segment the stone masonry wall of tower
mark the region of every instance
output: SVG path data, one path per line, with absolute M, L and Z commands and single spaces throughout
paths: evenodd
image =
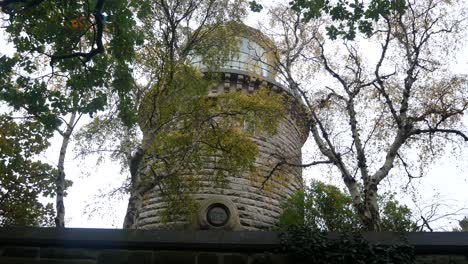
M 224 230 L 268 230 L 275 226 L 282 212 L 281 205 L 291 197 L 294 192 L 303 188 L 302 167 L 281 165 L 264 186 L 262 184 L 276 165 L 286 159 L 292 164 L 301 164 L 301 149 L 307 137 L 302 107 L 299 97 L 289 89 L 276 82 L 276 49 L 272 41 L 265 36 L 259 31 L 242 24 L 233 22 L 225 25 L 235 31 L 239 38 L 239 48 L 220 68 L 212 69 L 206 66 L 200 56 L 194 54 L 189 63 L 203 72 L 213 72 L 221 74 L 221 82 L 216 85 L 209 90 L 208 97 L 215 97 L 221 94 L 239 91 L 247 93 L 254 93 L 261 87 L 265 87 L 271 91 L 284 95 L 286 110 L 287 114 L 280 117 L 276 135 L 263 134 L 244 123 L 244 128 L 254 132 L 251 137 L 258 147 L 259 152 L 255 164 L 256 173 L 246 172 L 239 175 L 227 175 L 222 186 L 213 181 L 213 177 L 219 168 L 212 161 L 214 157 L 209 156 L 203 157 L 207 160 L 201 172 L 189 177 L 195 177 L 202 186 L 194 193 L 188 193 L 197 203 L 190 216 L 178 216 L 168 221 L 163 217 L 172 211 L 168 204 L 164 201 L 165 197 L 157 186 L 143 197 L 143 203 L 136 222 L 136 228 L 145 229 L 201 229 Z
M 198 193 L 192 194 L 193 198 L 198 201 L 207 200 L 214 196 L 232 201 L 237 211 L 240 229 L 249 230 L 267 230 L 272 228 L 276 223 L 281 212 L 281 204 L 285 201 L 296 191 L 303 188 L 302 171 L 301 167 L 281 166 L 281 174 L 289 179 L 285 181 L 271 177 L 268 190 L 262 189 L 250 179 L 248 174 L 238 175 L 232 175 L 228 177 L 228 184 L 223 188 L 216 188 L 211 181 L 203 181 L 203 177 L 209 178 L 208 176 L 213 174 L 213 164 L 206 164 L 203 174 L 197 175 L 203 182 L 203 187 Z M 298 103 L 290 108 L 289 115 L 280 122 L 276 136 L 254 134 L 253 138 L 259 148 L 259 153 L 255 164 L 260 174 L 266 177 L 274 165 L 281 161 L 273 154 L 280 154 L 297 164 L 301 164 L 301 148 L 307 137 L 304 126 L 303 120 L 298 113 Z M 137 227 L 141 229 L 157 229 L 174 228 L 178 229 L 187 228 L 190 219 L 181 218 L 179 223 L 163 223 L 161 218 L 162 210 L 170 210 L 162 200 L 160 191 L 156 187 L 144 199 L 143 206 L 138 218 Z M 243 90 L 248 93 L 253 93 L 261 86 L 266 86 L 270 89 L 284 94 L 291 99 L 295 97 L 286 92 L 284 88 L 275 83 L 262 80 L 257 80 L 243 73 L 230 71 L 224 73 L 224 82 L 211 89 L 209 96 L 215 96 L 220 93 Z

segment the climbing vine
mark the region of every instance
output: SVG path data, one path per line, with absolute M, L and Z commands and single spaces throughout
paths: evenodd
M 414 263 L 414 256 L 413 247 L 405 243 L 388 245 L 376 244 L 371 243 L 364 239 L 360 233 L 343 233 L 336 239 L 328 237 L 326 232 L 303 227 L 295 227 L 288 230 L 281 235 L 282 250 L 292 257 L 295 263 L 334 264 L 377 264 L 386 263 L 405 264 Z

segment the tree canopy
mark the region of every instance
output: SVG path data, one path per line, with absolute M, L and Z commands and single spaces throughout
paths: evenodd
M 369 37 L 375 32 L 375 22 L 392 13 L 404 14 L 407 7 L 405 0 L 372 0 L 367 3 L 360 1 L 349 1 L 341 0 L 335 1 L 323 0 L 319 1 L 313 0 L 294 0 L 289 2 L 290 8 L 295 11 L 301 13 L 303 22 L 308 22 L 319 19 L 324 16 L 329 16 L 332 22 L 327 24 L 326 28 L 326 33 L 329 38 L 334 40 L 340 37 L 347 40 L 355 40 L 357 33 L 362 33 Z M 264 7 L 255 1 L 249 1 L 250 9 L 254 12 L 260 12 Z
M 25 120 L 15 120 L 9 115 L 1 114 L 0 120 L 0 226 L 10 226 L 14 225 L 27 226 L 52 226 L 55 213 L 51 204 L 43 205 L 40 201 L 41 196 L 53 196 L 54 192 L 54 179 L 53 181 L 54 170 L 51 166 L 37 160 L 37 155 L 47 148 L 48 144 L 47 140 L 50 135 L 50 131 L 45 130 L 42 124 L 38 122 Z
M 329 3 L 309 1 L 293 1 L 302 8 L 286 8 L 280 5 L 271 9 L 271 36 L 278 45 L 278 70 L 283 81 L 301 95 L 308 108 L 311 138 L 316 145 L 315 160 L 309 164 L 331 164 L 335 173 L 341 177 L 351 196 L 355 209 L 361 218 L 360 222 L 370 230 L 379 230 L 381 223 L 378 199 L 378 190 L 383 181 L 404 174 L 410 181 L 425 175 L 428 164 L 444 153 L 446 141 L 462 147 L 468 139 L 467 132 L 461 120 L 468 106 L 466 77 L 451 72 L 448 58 L 453 58 L 460 45 L 466 27 L 463 13 L 467 4 L 459 1 L 405 1 L 404 12 L 398 9 L 379 12 L 376 20 L 372 22 L 372 34 L 363 34 L 357 38 L 334 41 L 327 38 L 330 23 L 338 19 L 331 13 L 315 19 L 308 13 L 312 3 Z M 381 1 L 372 1 L 361 10 L 365 12 Z
M 358 215 L 352 205 L 352 199 L 349 194 L 340 190 L 336 186 L 325 184 L 319 181 L 312 181 L 311 185 L 306 187 L 304 191 L 297 192 L 290 200 L 283 204 L 284 211 L 280 218 L 279 223 L 280 229 L 287 230 L 291 228 L 306 227 L 315 230 L 330 232 L 356 232 L 364 229 L 361 223 Z M 379 196 L 378 201 L 382 220 L 381 227 L 381 231 L 407 232 L 416 231 L 418 227 L 409 208 L 405 205 L 401 205 L 395 198 L 395 194 L 389 193 L 385 193 Z
M 14 45 L 15 51 L 13 55 L 2 55 L 0 59 L 0 99 L 15 110 L 17 114 L 22 114 L 27 118 L 41 123 L 45 129 L 54 130 L 62 136 L 62 146 L 58 158 L 56 174 L 51 177 L 55 180 L 56 208 L 56 225 L 63 228 L 65 211 L 63 199 L 66 185 L 64 162 L 70 139 L 74 129 L 82 115 L 92 115 L 106 107 L 108 94 L 115 94 L 122 98 L 118 102 L 120 115 L 125 116 L 128 102 L 125 98 L 129 89 L 128 80 L 131 75 L 128 65 L 134 55 L 134 46 L 139 42 L 138 37 L 133 28 L 135 24 L 131 8 L 137 8 L 135 4 L 128 6 L 126 1 L 110 1 L 99 0 L 70 2 L 56 1 L 1 1 L 3 25 L 9 41 Z

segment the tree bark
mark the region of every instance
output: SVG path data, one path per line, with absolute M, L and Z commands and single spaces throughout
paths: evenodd
M 142 197 L 138 190 L 138 186 L 141 184 L 140 173 L 140 166 L 144 153 L 143 149 L 139 148 L 133 156 L 129 162 L 129 166 L 131 177 L 130 196 L 124 220 L 123 227 L 125 229 L 136 228 L 136 221 L 138 214 L 139 209 L 141 208 L 142 202 Z
M 154 171 L 150 173 L 146 163 L 149 161 L 144 160 L 144 157 L 151 145 L 154 144 L 155 132 L 154 130 L 149 130 L 143 137 L 142 143 L 141 145 L 132 157 L 129 163 L 131 178 L 130 196 L 123 225 L 124 229 L 133 229 L 137 228 L 137 221 L 140 210 L 141 209 L 144 195 L 154 188 L 160 180 L 172 175 L 173 171 L 161 172 L 156 175 Z M 152 178 L 148 178 L 150 174 Z
M 153 142 L 154 138 L 154 132 L 152 131 L 144 133 L 141 145 L 128 161 L 129 165 L 129 169 L 131 177 L 130 196 L 123 225 L 124 229 L 136 228 L 137 220 L 139 211 L 142 205 L 142 198 L 146 189 L 148 188 L 142 188 L 142 168 L 144 164 L 143 158 L 146 152 L 146 151 Z
M 61 228 L 65 228 L 65 209 L 64 202 L 65 180 L 65 173 L 64 164 L 67 150 L 71 135 L 73 131 L 74 125 L 76 118 L 76 112 L 73 112 L 70 117 L 67 127 L 64 133 L 62 133 L 62 143 L 59 155 L 58 163 L 57 167 L 58 171 L 56 179 L 56 214 L 55 221 L 56 227 Z
M 123 226 L 124 229 L 129 229 L 136 228 L 136 222 L 138 215 L 140 207 L 141 209 L 142 203 L 142 197 L 140 193 L 136 187 L 135 190 L 131 190 L 130 192 L 130 196 L 124 221 Z M 135 189 L 133 187 L 133 185 L 131 189 Z
M 364 193 L 365 196 L 363 205 L 364 209 L 361 215 L 363 225 L 365 230 L 370 231 L 381 231 L 380 224 L 380 216 L 378 203 L 377 198 L 377 194 L 378 186 L 374 179 L 370 181 L 365 184 L 365 188 Z

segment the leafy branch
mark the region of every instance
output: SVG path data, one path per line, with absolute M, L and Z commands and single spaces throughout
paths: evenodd
M 53 65 L 55 61 L 74 58 L 80 58 L 84 64 L 89 61 L 96 55 L 104 52 L 105 50 L 103 44 L 103 39 L 104 21 L 102 12 L 104 3 L 104 0 L 98 0 L 96 4 L 94 13 L 93 14 L 96 22 L 92 24 L 93 28 L 94 39 L 92 47 L 89 52 L 75 52 L 67 54 L 56 54 L 50 55 L 51 60 L 50 64 Z M 95 42 L 96 48 L 94 45 Z

